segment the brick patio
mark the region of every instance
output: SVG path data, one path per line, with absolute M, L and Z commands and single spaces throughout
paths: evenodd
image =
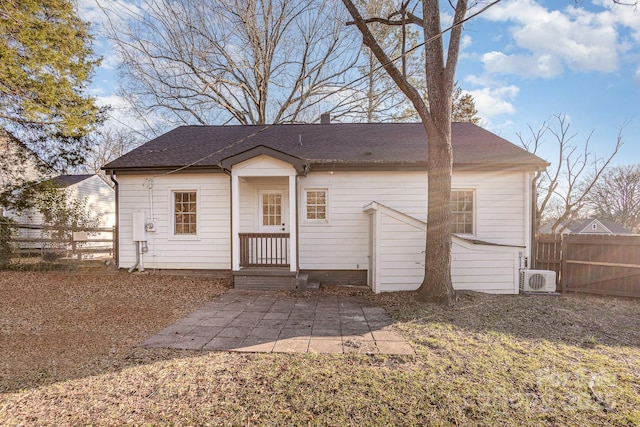
M 404 355 L 414 354 L 413 349 L 399 333 L 394 331 L 391 319 L 382 308 L 370 305 L 361 298 L 353 296 L 315 295 L 308 297 L 289 297 L 270 292 L 230 290 L 184 318 L 179 320 L 138 345 L 151 347 L 213 351 L 300 353 L 312 352 L 321 353 L 399 354 Z

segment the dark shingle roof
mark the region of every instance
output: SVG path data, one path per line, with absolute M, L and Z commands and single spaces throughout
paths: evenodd
M 86 179 L 90 178 L 94 175 L 88 174 L 82 175 L 61 175 L 53 178 L 49 181 L 54 185 L 59 188 L 65 188 L 73 185 L 83 181 Z
M 337 124 L 304 124 L 232 126 L 187 126 L 179 127 L 148 142 L 106 165 L 104 169 L 109 170 L 178 168 L 187 165 L 211 167 L 226 158 L 261 145 L 304 159 L 313 166 L 332 165 L 338 167 L 361 166 L 426 166 L 427 156 L 425 131 L 421 123 L 409 123 Z M 504 139 L 471 123 L 453 123 L 452 128 L 452 141 L 454 166 L 513 166 L 537 169 L 546 167 L 546 162 Z

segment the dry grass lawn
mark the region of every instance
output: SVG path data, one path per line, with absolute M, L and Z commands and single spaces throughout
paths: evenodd
M 72 275 L 61 273 L 0 272 L 0 425 L 358 425 L 640 425 L 640 300 L 577 296 L 549 297 L 466 295 L 452 309 L 416 302 L 412 293 L 373 295 L 363 289 L 327 287 L 322 292 L 362 294 L 387 310 L 417 353 L 406 357 L 347 355 L 208 353 L 135 348 L 139 342 L 228 289 L 225 281 L 194 277 L 115 275 Z

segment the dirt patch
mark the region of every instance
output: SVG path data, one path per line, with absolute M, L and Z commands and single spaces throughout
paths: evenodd
M 4 271 L 0 276 L 0 350 L 2 357 L 0 364 L 0 392 L 43 384 L 118 369 L 131 363 L 133 347 L 153 333 L 165 327 L 228 289 L 228 280 L 181 276 L 148 276 L 123 273 L 107 275 L 102 272 L 87 274 L 12 272 Z

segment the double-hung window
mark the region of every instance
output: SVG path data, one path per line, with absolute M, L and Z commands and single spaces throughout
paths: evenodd
M 305 219 L 307 222 L 318 223 L 326 223 L 328 220 L 328 190 L 325 188 L 311 188 L 305 190 Z
M 197 234 L 197 191 L 172 191 L 174 211 L 173 232 L 175 236 L 193 235 Z
M 470 235 L 474 234 L 474 190 L 453 190 L 451 194 L 451 199 L 450 204 L 452 216 L 451 229 L 452 233 L 461 234 L 466 234 Z

